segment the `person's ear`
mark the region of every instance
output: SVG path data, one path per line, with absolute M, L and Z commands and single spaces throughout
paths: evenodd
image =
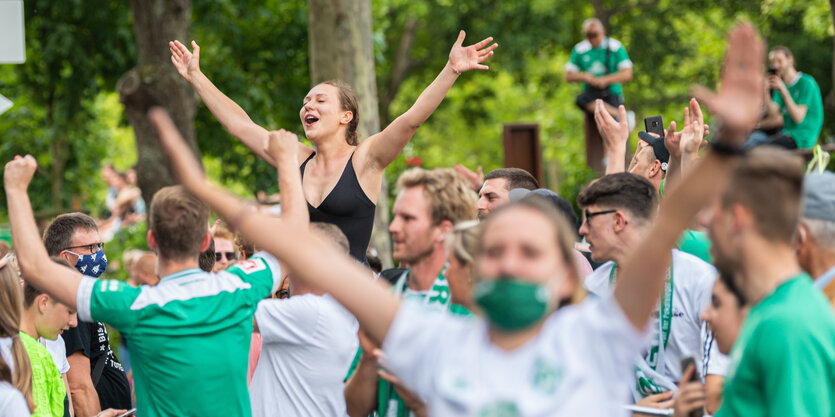
M 48 307 L 48 305 L 50 301 L 50 297 L 46 294 L 42 294 L 37 297 L 36 302 L 38 307 L 39 313 L 44 314 Z
M 155 252 L 158 253 L 158 247 L 153 233 L 150 229 L 147 231 L 146 238 L 147 242 L 150 249 Z
M 354 117 L 353 112 L 349 111 L 344 111 L 340 120 L 340 123 L 343 124 L 347 125 L 348 124 L 352 121 Z
M 200 250 L 201 253 L 206 251 L 209 247 L 212 239 L 211 235 L 208 231 L 204 236 L 203 242 L 202 242 Z
M 625 227 L 625 226 L 629 224 L 629 220 L 628 219 L 622 211 L 619 210 L 615 212 L 615 221 L 614 226 L 616 231 L 622 231 Z
M 436 242 L 445 243 L 448 235 L 452 232 L 454 226 L 452 222 L 448 220 L 443 220 L 437 227 L 439 234 L 436 239 Z

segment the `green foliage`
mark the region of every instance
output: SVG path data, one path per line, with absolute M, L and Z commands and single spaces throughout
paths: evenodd
M 147 227 L 145 222 L 132 224 L 116 233 L 111 241 L 107 242 L 105 246 L 105 252 L 108 258 L 107 278 L 112 279 L 118 279 L 124 281 L 128 279 L 129 273 L 124 266 L 123 256 L 126 250 L 135 249 L 149 251 L 146 239 Z

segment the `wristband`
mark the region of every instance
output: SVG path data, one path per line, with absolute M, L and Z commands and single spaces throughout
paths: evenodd
M 727 156 L 743 156 L 747 153 L 747 149 L 745 147 L 737 146 L 733 146 L 722 143 L 719 141 L 712 141 L 710 144 L 712 151 L 720 155 Z

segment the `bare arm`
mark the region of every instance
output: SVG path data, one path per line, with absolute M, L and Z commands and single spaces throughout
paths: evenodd
M 785 84 L 777 75 L 769 77 L 769 85 L 777 90 L 781 95 L 788 114 L 795 123 L 801 123 L 805 117 L 808 109 L 807 105 L 803 104 L 797 104 L 792 97 Z
M 628 68 L 624 68 L 614 73 L 596 77 L 598 84 L 602 84 L 602 86 L 606 86 L 617 83 L 625 83 L 631 80 L 633 76 L 632 67 Z
M 664 283 L 665 270 L 669 265 L 671 249 L 675 246 L 680 235 L 703 206 L 717 198 L 726 185 L 737 158 L 718 154 L 711 151 L 671 189 L 652 228 L 622 265 L 620 284 L 616 286 L 614 296 L 632 323 L 638 328 L 644 328 L 651 315 Z M 741 148 L 748 133 L 755 125 L 761 113 L 764 84 L 762 78 L 765 47 L 751 24 L 742 24 L 731 32 L 720 92 L 716 94 L 704 88 L 697 88 L 696 93 L 714 114 L 722 118 L 724 126 L 720 134 L 723 145 Z
M 90 359 L 79 350 L 66 357 L 71 367 L 66 376 L 69 382 L 70 393 L 72 394 L 72 403 L 77 417 L 85 417 L 94 416 L 101 412 L 99 398 L 91 379 L 91 368 Z
M 720 375 L 709 374 L 705 376 L 705 383 L 706 397 L 705 410 L 707 414 L 715 415 L 721 405 L 722 401 L 723 386 L 725 378 Z
M 358 335 L 362 352 L 358 365 L 350 379 L 345 383 L 344 392 L 348 415 L 352 417 L 366 417 L 372 413 L 377 407 L 377 391 L 379 381 L 377 371 L 379 368 L 379 362 L 373 352 L 378 347 L 369 340 L 362 330 L 359 330 Z
M 487 70 L 487 66 L 481 64 L 491 57 L 498 44 L 490 44 L 493 38 L 489 37 L 473 45 L 464 47 L 463 43 L 465 35 L 465 31 L 460 31 L 459 36 L 452 48 L 449 55 L 449 60 L 441 72 L 429 86 L 424 90 L 410 109 L 396 119 L 381 132 L 366 139 L 360 146 L 367 149 L 368 155 L 367 161 L 375 168 L 382 170 L 393 161 L 411 139 L 419 126 L 425 122 L 438 106 L 461 73 L 474 69 Z
M 586 72 L 582 72 L 567 70 L 565 74 L 565 82 L 582 82 L 584 83 L 590 81 L 588 80 L 595 77 L 591 74 Z
M 209 110 L 231 135 L 237 138 L 260 157 L 273 165 L 277 164 L 272 156 L 265 152 L 262 146 L 267 136 L 268 131 L 252 121 L 244 109 L 219 90 L 201 71 L 199 65 L 200 47 L 192 40 L 193 53 L 189 51 L 187 47 L 178 41 L 168 42 L 172 56 L 172 61 L 180 74 L 191 84 Z M 298 146 L 306 148 L 303 144 L 299 143 Z
M 772 129 L 781 128 L 784 124 L 784 120 L 781 112 L 778 105 L 769 98 L 766 102 L 766 115 L 759 123 L 757 128 L 764 129 Z
M 619 116 L 619 121 L 616 121 L 605 108 L 602 100 L 598 99 L 595 104 L 595 108 L 594 117 L 599 131 L 601 135 L 608 159 L 605 175 L 616 173 L 625 172 L 625 162 L 626 150 L 629 133 L 625 107 L 621 104 L 618 108 Z
M 266 215 L 250 210 L 238 197 L 207 183 L 202 169 L 191 153 L 186 152 L 187 146 L 164 110 L 152 109 L 149 115 L 159 134 L 163 147 L 168 155 L 174 172 L 186 189 L 207 204 L 260 248 L 272 253 L 296 273 L 295 277 L 304 281 L 309 285 L 329 293 L 356 317 L 360 325 L 374 342 L 379 344 L 385 337 L 399 307 L 400 302 L 383 285 L 370 281 L 368 270 L 347 255 L 341 252 L 327 239 L 303 225 L 295 224 L 284 219 Z M 287 239 L 276 239 L 275 236 L 293 236 Z
M 23 157 L 17 156 L 5 165 L 4 182 L 14 247 L 19 248 L 16 252 L 19 266 L 24 279 L 31 284 L 40 289 L 72 309 L 77 309 L 76 295 L 82 275 L 73 269 L 67 268 L 54 262 L 43 262 L 49 257 L 38 232 L 27 191 L 28 186 L 37 167 L 37 162 L 30 154 Z

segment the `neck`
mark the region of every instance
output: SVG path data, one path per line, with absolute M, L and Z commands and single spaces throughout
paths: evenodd
M 800 273 L 801 269 L 796 257 L 795 250 L 788 245 L 780 243 L 773 243 L 758 237 L 743 247 L 741 251 L 742 271 L 742 283 L 741 290 L 750 304 L 755 304 L 773 292 L 779 285 Z
M 344 162 L 345 157 L 355 150 L 356 147 L 349 145 L 344 138 L 344 131 L 341 136 L 338 134 L 320 142 L 318 140 L 315 144 L 315 148 L 317 155 L 317 160 L 326 164 L 329 162 Z
M 446 262 L 445 252 L 442 244 L 436 246 L 432 253 L 410 265 L 409 274 L 409 288 L 418 291 L 426 291 L 431 289 L 433 283 L 441 272 Z
M 783 81 L 788 84 L 789 83 L 794 80 L 798 73 L 796 69 L 792 67 L 793 68 L 787 68 L 783 73 Z
M 33 338 L 37 339 L 39 336 L 34 321 L 34 315 L 38 313 L 32 311 L 33 306 L 27 307 L 29 308 L 24 308 L 22 316 L 21 314 L 20 330 Z
M 835 267 L 835 248 L 829 249 L 821 249 L 810 254 L 808 265 L 803 265 L 804 269 L 814 279 L 819 277 L 834 267 Z
M 163 278 L 169 275 L 188 269 L 199 268 L 199 263 L 197 258 L 192 259 L 180 260 L 167 259 L 162 256 L 158 256 L 157 265 L 157 270 L 160 277 Z
M 528 329 L 516 332 L 509 332 L 497 330 L 492 327 L 489 328 L 488 335 L 490 342 L 505 351 L 510 351 L 520 347 L 537 336 L 541 330 L 545 320 L 543 320 L 536 325 Z

